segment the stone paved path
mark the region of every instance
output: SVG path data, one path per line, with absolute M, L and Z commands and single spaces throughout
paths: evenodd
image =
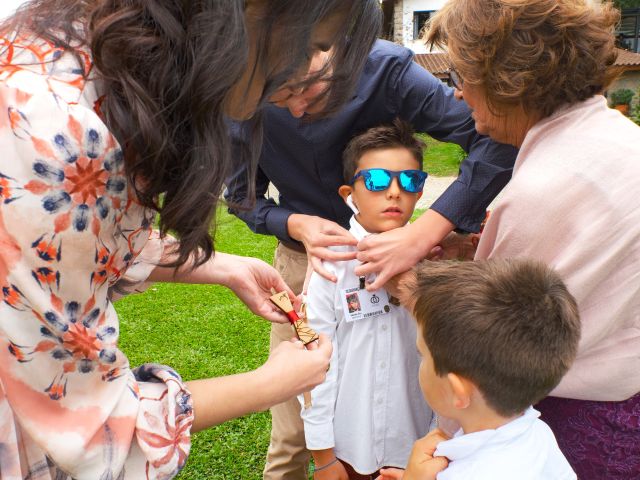
M 426 181 L 422 196 L 417 204 L 417 208 L 422 209 L 428 209 L 432 204 L 447 188 L 455 179 L 455 177 L 441 177 L 429 176 Z
M 425 184 L 423 195 L 417 204 L 417 208 L 422 209 L 428 209 L 432 204 L 448 187 L 455 179 L 457 177 L 441 177 L 429 176 Z M 494 200 L 489 207 L 490 210 L 495 206 L 496 200 Z

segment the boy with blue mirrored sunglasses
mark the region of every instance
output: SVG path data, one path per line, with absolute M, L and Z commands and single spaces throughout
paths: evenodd
M 324 267 L 338 280 L 334 283 L 313 272 L 307 291 L 307 313 L 310 326 L 330 337 L 333 345 L 332 366 L 324 383 L 313 390 L 313 407 L 302 410 L 307 448 L 311 451 L 315 463 L 314 480 L 323 480 L 376 478 L 381 467 L 396 466 L 402 468 L 406 465 L 414 441 L 428 432 L 433 418 L 432 412 L 420 394 L 417 374 L 420 360 L 415 348 L 416 325 L 407 310 L 391 301 L 384 288 L 369 293 L 354 272 L 359 261 L 324 262 Z M 423 144 L 414 137 L 410 126 L 397 120 L 393 125 L 373 128 L 351 140 L 343 155 L 344 183 L 339 189 L 339 195 L 355 210 L 350 222 L 350 232 L 358 241 L 371 233 L 378 233 L 401 227 L 407 224 L 421 195 L 427 174 L 421 171 Z M 357 247 L 346 245 L 331 247 L 334 251 L 349 251 Z
M 397 119 L 392 127 L 380 127 L 372 129 L 352 140 L 347 146 L 343 154 L 343 175 L 346 183 L 339 188 L 340 197 L 356 206 L 354 219 L 369 233 L 380 233 L 406 225 L 410 219 L 418 199 L 421 197 L 423 188 L 428 175 L 422 169 L 423 144 L 413 136 L 412 128 Z

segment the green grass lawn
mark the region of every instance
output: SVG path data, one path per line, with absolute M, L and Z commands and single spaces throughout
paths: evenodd
M 462 148 L 456 144 L 440 142 L 425 134 L 418 134 L 417 136 L 426 143 L 426 148 L 423 157 L 423 169 L 433 176 L 457 176 L 460 164 L 467 155 Z

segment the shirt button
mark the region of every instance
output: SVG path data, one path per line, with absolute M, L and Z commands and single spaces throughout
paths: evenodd
M 383 399 L 382 398 L 378 398 L 377 403 L 379 405 L 381 405 L 383 403 Z
M 384 368 L 383 369 L 386 367 L 386 363 L 385 362 L 381 362 L 380 364 L 380 368 Z
M 387 325 L 385 324 L 384 323 L 381 327 L 383 331 L 386 331 L 387 329 Z

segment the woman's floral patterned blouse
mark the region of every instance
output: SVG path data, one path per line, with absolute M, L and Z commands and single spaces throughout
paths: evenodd
M 161 253 L 161 241 L 151 235 L 152 214 L 138 204 L 125 175 L 122 150 L 101 119 L 99 109 L 99 80 L 91 79 L 92 61 L 85 53 L 83 66 L 73 56 L 42 40 L 0 37 L 0 479 L 168 479 L 176 475 L 185 463 L 190 447 L 190 430 L 193 419 L 191 399 L 180 377 L 168 367 L 148 364 L 133 370 L 118 347 L 119 323 L 109 292 L 119 280 L 144 281 Z

